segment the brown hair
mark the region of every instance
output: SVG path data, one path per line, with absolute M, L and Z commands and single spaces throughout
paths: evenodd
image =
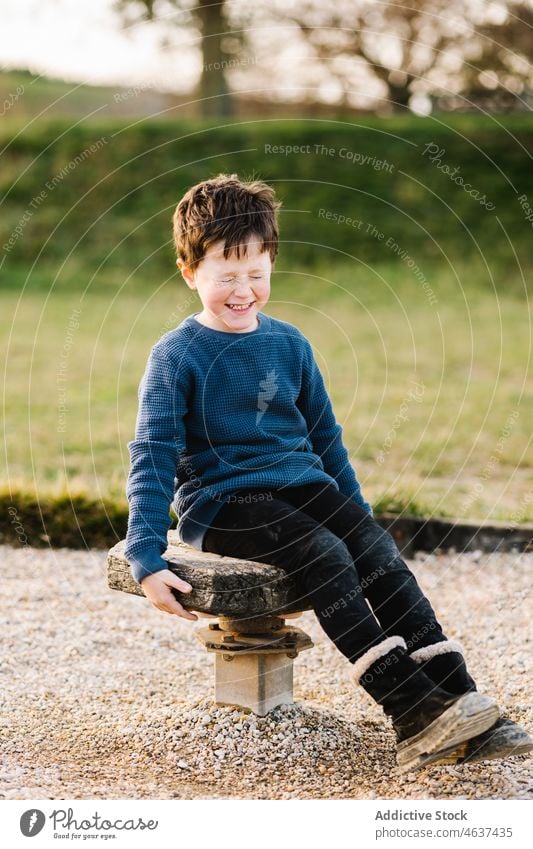
M 268 250 L 273 264 L 277 255 L 279 246 L 279 234 L 277 218 L 277 211 L 282 204 L 276 198 L 274 189 L 265 183 L 257 180 L 241 181 L 237 174 L 220 174 L 215 177 L 201 182 L 189 189 L 178 204 L 172 218 L 174 243 L 177 255 L 194 271 L 210 246 L 221 239 L 224 243 L 224 259 L 228 258 L 231 250 L 235 248 L 236 256 L 240 259 L 240 246 L 246 256 L 246 242 L 253 233 L 263 241 L 261 251 Z

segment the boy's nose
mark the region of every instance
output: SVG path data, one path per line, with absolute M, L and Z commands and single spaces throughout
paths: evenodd
M 244 299 L 251 294 L 252 291 L 249 285 L 244 283 L 242 284 L 237 284 L 233 291 L 233 295 L 238 298 Z

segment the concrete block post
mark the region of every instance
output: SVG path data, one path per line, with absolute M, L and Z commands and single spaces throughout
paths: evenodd
M 214 700 L 217 705 L 235 705 L 246 711 L 250 711 L 260 716 L 265 715 L 279 704 L 293 704 L 293 660 L 282 654 L 246 654 L 239 656 L 230 656 L 217 653 L 215 659 L 215 671 Z

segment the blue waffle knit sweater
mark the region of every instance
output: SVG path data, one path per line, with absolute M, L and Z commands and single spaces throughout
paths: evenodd
M 139 584 L 145 576 L 166 568 L 167 532 L 171 524 L 169 509 L 171 503 L 178 519 L 177 532 L 182 541 L 202 551 L 205 532 L 231 492 L 248 488 L 275 488 L 321 482 L 332 483 L 372 515 L 372 508 L 363 498 L 359 484 L 342 441 L 342 426 L 338 424 L 310 343 L 296 326 L 259 312 L 259 326 L 253 331 L 234 333 L 207 328 L 191 314 L 178 327 L 164 335 L 152 348 L 139 389 L 139 406 L 134 440 L 128 443 L 131 463 L 126 489 L 130 509 L 125 554 L 134 578 Z

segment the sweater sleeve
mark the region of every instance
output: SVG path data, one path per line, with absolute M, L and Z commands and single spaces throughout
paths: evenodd
M 363 497 L 359 483 L 342 440 L 342 426 L 336 421 L 331 402 L 309 341 L 304 336 L 304 353 L 302 383 L 301 391 L 297 401 L 298 406 L 306 420 L 314 452 L 320 456 L 326 473 L 336 480 L 340 492 L 351 498 L 369 514 L 373 515 L 372 507 Z
M 174 495 L 174 485 L 179 454 L 186 446 L 185 426 L 183 419 L 187 411 L 187 391 L 178 375 L 178 371 L 161 349 L 156 346 L 151 351 L 138 393 L 139 405 L 134 440 L 128 443 L 131 463 L 126 489 L 129 506 L 129 513 L 125 552 L 134 579 L 139 583 L 148 575 L 167 568 L 167 562 L 161 557 L 167 548 L 167 533 L 171 523 L 169 508 Z

